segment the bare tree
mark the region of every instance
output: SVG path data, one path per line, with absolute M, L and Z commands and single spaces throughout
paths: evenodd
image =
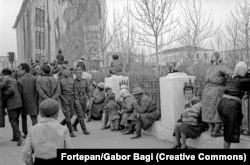
M 197 1 L 193 0 L 191 1 L 185 1 L 181 6 L 182 22 L 180 28 L 180 34 L 181 34 L 179 42 L 181 45 L 187 48 L 187 59 L 190 65 L 194 66 L 193 65 L 195 61 L 196 50 L 198 47 L 202 47 L 206 40 L 211 37 L 215 34 L 213 30 L 213 21 L 212 21 L 210 16 L 205 13 L 201 5 L 201 3 L 197 3 L 195 2 Z M 192 70 L 194 69 L 193 67 Z
M 219 27 L 218 27 L 215 33 L 213 40 L 211 41 L 211 45 L 212 49 L 219 51 L 222 51 L 224 47 L 224 40 L 225 36 L 223 30 Z
M 245 49 L 246 53 L 246 57 L 248 62 L 249 60 L 249 56 L 250 36 L 250 2 L 248 0 L 244 0 L 244 2 L 243 4 L 239 4 L 236 7 L 235 13 L 232 13 L 232 17 L 236 20 L 239 25 L 239 29 L 238 27 L 239 33 L 239 42 L 241 43 L 241 47 Z
M 232 61 L 234 62 L 240 59 L 242 58 L 238 55 L 237 51 L 240 47 L 239 36 L 240 30 L 239 32 L 240 26 L 239 22 L 238 24 L 238 19 L 235 17 L 233 13 L 231 13 L 231 17 L 227 22 L 225 26 L 227 31 L 226 40 L 228 44 L 230 50 L 233 50 L 233 54 L 231 58 Z
M 135 0 L 135 12 L 131 11 L 131 13 L 137 22 L 138 23 L 136 27 L 137 27 L 136 32 L 138 35 L 137 39 L 139 42 L 137 43 L 143 46 L 147 46 L 154 49 L 155 50 L 156 64 L 156 74 L 158 77 L 159 73 L 159 49 L 163 46 L 169 45 L 170 44 L 177 40 L 174 30 L 176 30 L 178 23 L 178 19 L 173 17 L 173 11 L 176 5 L 176 0 Z M 163 36 L 167 36 L 163 44 L 161 37 L 163 38 Z
M 87 41 L 92 43 L 92 47 L 90 49 L 94 47 L 96 47 L 95 50 L 96 51 L 100 52 L 102 61 L 102 66 L 108 67 L 107 66 L 107 60 L 106 53 L 109 48 L 114 40 L 116 38 L 122 27 L 123 13 L 122 15 L 118 15 L 114 10 L 112 14 L 113 15 L 109 15 L 106 5 L 106 2 L 105 5 L 105 10 L 101 11 L 101 12 L 100 16 L 103 18 L 100 18 L 100 26 L 99 24 L 98 29 L 95 27 L 89 27 L 85 29 L 85 34 L 87 35 L 91 35 L 92 37 Z M 92 33 L 93 35 L 90 34 Z

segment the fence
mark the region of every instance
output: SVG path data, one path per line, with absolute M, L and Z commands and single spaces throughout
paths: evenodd
M 131 93 L 133 89 L 136 86 L 140 86 L 145 92 L 148 95 L 154 100 L 159 110 L 161 109 L 160 98 L 160 91 L 159 80 L 157 79 L 139 79 L 132 76 L 129 76 L 129 89 Z M 250 92 L 248 92 L 248 93 L 242 100 L 242 108 L 243 118 L 242 122 L 241 131 L 242 134 L 250 136 Z M 193 82 L 195 96 L 199 97 L 198 98 L 202 99 L 202 94 L 205 84 L 204 82 L 196 79 L 194 83 Z M 105 74 L 100 73 L 96 72 L 98 73 L 92 74 L 93 78 L 93 81 L 98 81 L 96 82 L 104 81 L 105 75 Z
M 161 109 L 160 98 L 160 91 L 159 80 L 135 80 L 131 79 L 130 81 L 129 79 L 129 89 L 132 94 L 132 92 L 133 88 L 137 86 L 141 87 L 144 91 L 146 95 L 147 94 L 149 96 L 155 101 L 157 108 L 158 109 L 160 110 Z

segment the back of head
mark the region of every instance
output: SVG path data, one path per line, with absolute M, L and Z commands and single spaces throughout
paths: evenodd
M 29 73 L 30 72 L 30 68 L 28 64 L 26 63 L 21 63 L 20 65 L 21 69 L 25 70 L 26 73 Z
M 126 97 L 130 96 L 130 92 L 126 89 L 122 89 L 120 92 L 120 97 Z
M 114 61 L 115 60 L 119 59 L 119 56 L 116 54 L 115 53 L 112 57 Z
M 62 52 L 61 49 L 60 51 L 59 49 L 58 54 L 60 54 L 61 56 Z
M 60 107 L 58 102 L 56 100 L 52 99 L 47 99 L 43 101 L 42 101 L 40 105 L 39 104 L 39 108 L 41 115 L 42 115 L 46 117 L 49 117 L 56 114 L 57 113 L 58 113 Z
M 2 74 L 6 76 L 8 75 L 12 75 L 12 71 L 8 68 L 4 68 L 2 71 Z
M 215 51 L 212 55 L 211 63 L 214 64 L 220 64 L 222 62 L 221 55 L 218 51 Z
M 42 71 L 46 74 L 50 74 L 51 70 L 51 67 L 48 65 L 43 65 L 41 69 L 42 69 Z
M 237 76 L 245 77 L 247 73 L 248 69 L 246 63 L 242 61 L 241 61 L 237 63 L 234 69 L 234 75 Z

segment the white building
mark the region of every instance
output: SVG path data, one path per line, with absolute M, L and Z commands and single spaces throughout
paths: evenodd
M 51 62 L 57 58 L 58 50 L 62 50 L 65 59 L 71 64 L 82 57 L 91 60 L 92 57 L 99 57 L 100 53 L 96 48 L 94 44 L 89 42 L 90 38 L 96 37 L 96 31 L 92 34 L 89 29 L 87 33 L 85 28 L 92 29 L 99 29 L 103 15 L 105 12 L 105 0 L 90 0 L 86 1 L 78 0 L 23 0 L 23 2 L 13 28 L 16 28 L 17 44 L 17 54 L 18 62 L 30 62 L 30 60 L 37 61 L 41 63 L 48 61 Z
M 159 58 L 159 64 L 161 65 L 165 65 L 170 62 L 178 61 L 179 62 L 184 63 L 188 57 L 188 53 L 191 47 L 189 46 L 185 46 L 187 47 L 179 47 L 171 49 L 167 49 L 162 52 L 160 52 L 158 56 Z M 198 62 L 200 60 L 207 61 L 208 63 L 211 59 L 211 54 L 215 51 L 211 49 L 200 48 L 199 46 L 192 50 L 196 50 L 195 51 L 193 59 Z M 153 54 L 146 57 L 145 60 L 146 63 L 151 63 L 153 66 L 156 62 L 156 56 L 157 55 Z

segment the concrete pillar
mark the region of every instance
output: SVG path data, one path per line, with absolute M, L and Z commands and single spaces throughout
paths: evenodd
M 123 76 L 111 76 L 113 77 L 109 77 L 105 78 L 105 86 L 106 86 L 110 87 L 115 95 L 116 100 L 117 99 L 119 98 L 120 86 L 123 85 L 127 85 L 129 88 L 129 77 Z
M 182 111 L 183 113 L 184 107 L 184 97 L 183 88 L 186 81 L 187 84 L 191 78 L 192 83 L 193 81 L 194 83 L 195 76 L 189 76 L 185 73 L 170 73 L 165 77 L 161 77 L 160 80 L 160 88 L 161 108 L 161 121 L 165 128 L 172 130 L 174 130 L 175 124 L 178 119 L 180 119 L 180 115 Z

